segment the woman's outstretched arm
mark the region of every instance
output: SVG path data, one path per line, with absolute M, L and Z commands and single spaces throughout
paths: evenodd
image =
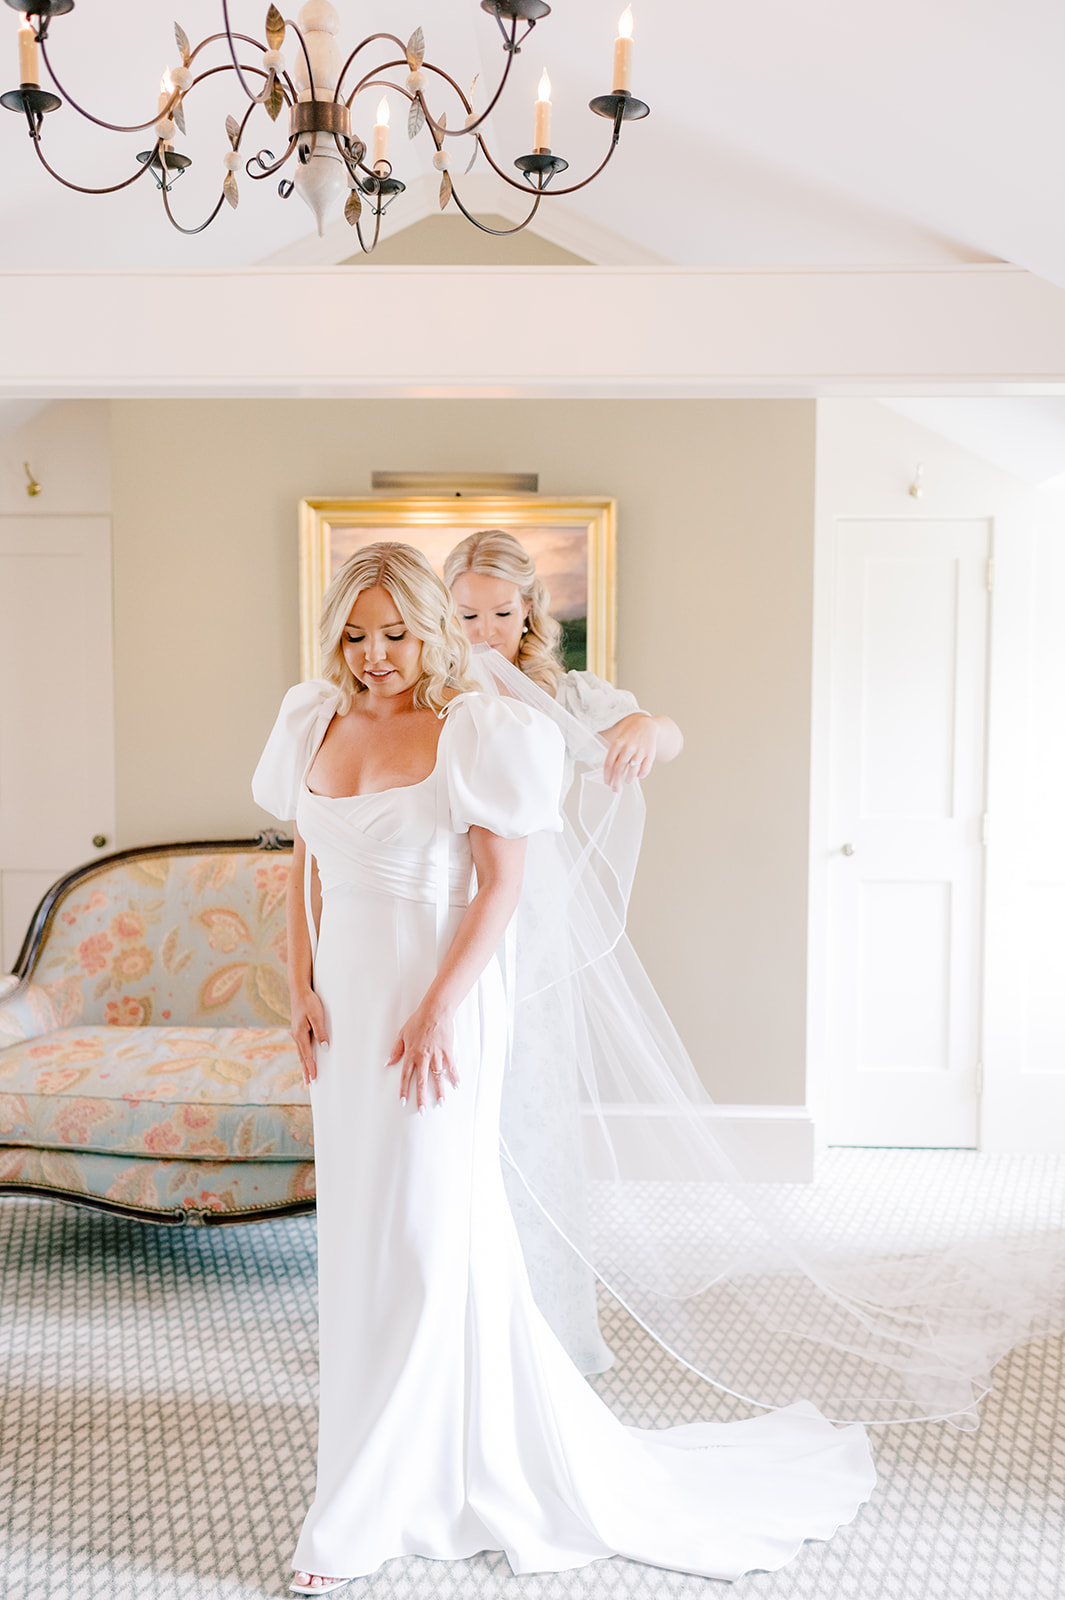
M 623 783 L 645 778 L 656 761 L 670 761 L 680 754 L 684 741 L 678 725 L 668 716 L 637 712 L 623 718 L 599 735 L 608 743 L 608 752 L 604 764 L 604 779 L 615 789 Z
M 500 943 L 517 906 L 521 890 L 526 840 L 507 840 L 474 825 L 468 830 L 478 889 L 463 916 L 440 967 L 423 1000 L 401 1030 L 388 1064 L 401 1066 L 400 1095 L 403 1103 L 413 1091 L 419 1112 L 428 1105 L 431 1078 L 437 1106 L 443 1101 L 443 1079 L 458 1087 L 458 1079 L 451 1061 L 453 1017 Z
M 294 826 L 294 843 L 287 892 L 286 911 L 291 1022 L 290 1031 L 298 1049 L 305 1085 L 318 1074 L 312 1045 L 328 1043 L 323 1006 L 313 987 L 311 942 L 305 914 L 304 885 L 306 846 L 298 830 Z M 321 891 L 316 862 L 312 862 L 311 902 L 316 928 L 321 922 Z

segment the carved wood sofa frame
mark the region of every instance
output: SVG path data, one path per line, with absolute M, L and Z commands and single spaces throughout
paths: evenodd
M 68 1144 L 42 1141 L 35 1154 L 46 1170 L 12 1177 L 0 1166 L 0 1195 L 37 1196 L 166 1226 L 221 1226 L 313 1213 L 313 1156 L 306 1091 L 289 1083 L 299 1061 L 287 1032 L 287 1001 L 284 994 L 284 895 L 279 890 L 283 874 L 271 868 L 252 874 L 268 886 L 263 891 L 242 887 L 244 912 L 209 907 L 188 918 L 197 938 L 187 938 L 179 920 L 167 936 L 176 951 L 184 938 L 187 947 L 170 966 L 179 972 L 182 959 L 208 974 L 198 989 L 200 1002 L 220 973 L 233 994 L 215 1006 L 206 1020 L 177 1021 L 169 1008 L 160 1013 L 172 1026 L 152 1029 L 153 1035 L 180 1034 L 184 1042 L 205 1028 L 204 1038 L 232 1034 L 255 1065 L 250 1067 L 226 1056 L 224 1043 L 212 1067 L 248 1075 L 239 1088 L 253 1094 L 266 1069 L 257 1064 L 269 1058 L 270 1094 L 237 1106 L 226 1100 L 232 1085 L 195 1084 L 195 1068 L 185 1064 L 179 1108 L 170 1117 L 208 1124 L 229 1118 L 229 1131 L 202 1160 L 202 1173 L 236 1172 L 236 1187 L 254 1173 L 256 1140 L 267 1149 L 272 1186 L 296 1180 L 300 1193 L 275 1194 L 261 1202 L 242 1202 L 212 1193 L 201 1201 L 185 1192 L 177 1204 L 144 1204 L 136 1193 L 92 1193 L 47 1177 L 48 1156 L 57 1167 L 86 1156 L 77 1146 L 85 1129 L 69 1121 L 74 1101 L 57 1099 L 48 1104 L 33 1090 L 50 1077 L 51 1093 L 63 1094 L 64 1060 L 61 1033 L 79 1046 L 82 1060 L 112 1048 L 114 1025 L 137 1051 L 137 1027 L 152 1025 L 152 1001 L 123 995 L 102 1007 L 103 986 L 116 981 L 102 968 L 89 964 L 87 974 L 104 973 L 93 986 L 83 972 L 42 986 L 42 960 L 57 942 L 104 961 L 112 955 L 114 972 L 123 958 L 130 972 L 139 964 L 161 969 L 160 950 L 121 944 L 130 929 L 145 927 L 135 900 L 126 900 L 131 912 L 103 905 L 104 918 L 114 912 L 108 929 L 91 935 L 78 946 L 76 924 L 86 913 L 96 880 L 97 900 L 106 900 L 99 884 L 118 870 L 164 882 L 173 862 L 184 863 L 180 871 L 218 882 L 234 879 L 239 869 L 225 858 L 243 856 L 278 865 L 293 843 L 272 830 L 253 838 L 183 842 L 145 846 L 111 853 L 68 873 L 51 887 L 38 905 L 10 976 L 0 980 L 0 1101 L 16 1119 L 27 1099 L 51 1118 L 59 1105 L 68 1119 L 62 1135 Z M 156 1084 L 148 1082 L 143 1103 L 134 1088 L 108 1102 L 92 1102 L 86 1118 L 104 1119 L 108 1104 L 118 1125 L 136 1115 L 172 1110 L 154 1100 Z M 32 1134 L 12 1130 L 0 1117 L 0 1157 L 17 1164 L 17 1151 L 33 1152 Z M 124 1159 L 160 1174 L 169 1161 L 165 1148 L 147 1145 L 143 1153 L 120 1141 Z M 55 999 L 75 991 L 75 1028 L 64 1027 Z M 253 1122 L 252 1142 L 228 1163 L 222 1144 L 243 1138 Z M 244 964 L 226 959 L 241 952 L 232 944 L 244 934 L 255 947 Z M 193 1171 L 193 1157 L 179 1149 L 186 1174 Z M 28 1059 L 31 1054 L 44 1059 L 44 1071 Z M 240 987 L 232 988 L 237 968 L 241 967 Z M 162 979 L 176 989 L 180 976 Z M 78 1019 L 102 1012 L 98 1022 Z M 235 1135 L 232 1128 L 243 1114 L 243 1123 Z M 167 917 L 174 918 L 176 908 L 168 903 Z M 210 965 L 220 953 L 217 974 Z M 49 1058 L 49 1039 L 58 1053 Z M 98 1146 L 90 1159 L 101 1160 Z

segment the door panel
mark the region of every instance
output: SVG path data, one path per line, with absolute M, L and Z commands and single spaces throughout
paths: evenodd
M 110 526 L 107 517 L 0 517 L 0 884 L 5 970 L 15 957 L 36 898 L 35 890 L 99 853 L 94 835 L 112 843 L 114 830 L 114 762 Z
M 949 1071 L 949 1011 L 951 940 L 951 886 L 948 882 L 863 881 L 860 886 L 859 927 L 858 1070 L 868 1072 Z
M 864 581 L 861 808 L 865 818 L 950 818 L 954 803 L 954 730 L 958 563 L 950 559 L 867 559 Z
M 837 1143 L 968 1147 L 978 1141 L 976 1082 L 979 1048 L 987 637 L 987 564 L 991 534 L 987 521 L 854 521 L 839 521 L 836 531 L 836 603 L 832 650 L 829 1025 L 829 1139 Z

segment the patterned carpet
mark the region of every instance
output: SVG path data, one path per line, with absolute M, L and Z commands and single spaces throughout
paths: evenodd
M 155 1229 L 40 1202 L 0 1199 L 0 1595 L 38 1600 L 232 1600 L 285 1594 L 292 1545 L 313 1484 L 315 1412 L 314 1222 L 309 1218 L 218 1232 Z M 966 1434 L 933 1423 L 878 1430 L 873 1441 L 881 1480 L 873 1501 L 829 1544 L 810 1544 L 779 1574 L 753 1574 L 730 1587 L 736 1600 L 1059 1600 L 1065 1575 L 1065 1341 L 1020 1349 L 1000 1364 L 979 1432 Z M 704 1600 L 726 1586 L 615 1559 L 571 1574 L 515 1579 L 502 1555 L 457 1564 L 398 1559 L 347 1592 L 357 1600 Z M 1015 1222 L 1019 1189 L 1046 1211 L 1040 1164 L 946 1153 L 832 1152 L 816 1190 L 852 1222 L 865 1194 L 913 1196 L 915 1181 L 942 1189 L 981 1162 L 981 1193 L 991 1215 L 1004 1198 Z M 604 1302 L 604 1331 L 620 1360 L 596 1385 L 624 1421 L 640 1425 L 742 1415 L 745 1409 L 672 1364 L 626 1315 Z

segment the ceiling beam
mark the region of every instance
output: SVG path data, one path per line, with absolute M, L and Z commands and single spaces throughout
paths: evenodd
M 1065 290 L 1015 267 L 971 265 L 944 268 L 709 271 L 679 268 L 325 268 L 0 275 L 0 397 L 203 395 L 294 396 L 645 396 L 1065 393 Z

